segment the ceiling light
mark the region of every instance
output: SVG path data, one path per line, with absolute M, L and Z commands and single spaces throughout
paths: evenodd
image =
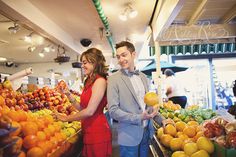
M 32 42 L 32 40 L 31 36 L 25 36 L 24 39 L 25 42 L 30 43 Z
M 6 58 L 2 57 L 0 57 L 0 62 L 3 62 L 7 60 Z
M 31 43 L 32 41 L 32 36 L 33 32 L 28 35 L 24 37 L 24 41 L 28 43 Z
M 129 14 L 129 17 L 132 18 L 136 17 L 138 15 L 138 11 L 132 9 Z
M 123 21 L 127 21 L 128 17 L 131 18 L 133 18 L 137 16 L 138 15 L 138 11 L 133 9 L 131 5 L 131 3 L 127 3 L 129 4 L 126 4 L 124 11 L 119 15 L 119 18 Z
M 20 30 L 20 26 L 16 23 L 14 23 L 14 26 L 9 27 L 8 30 L 10 33 L 11 34 L 13 34 L 14 32 L 14 34 L 18 32 Z
M 50 47 L 48 46 L 46 47 L 44 47 L 44 51 L 46 52 L 50 52 Z
M 43 52 L 41 52 L 40 51 L 39 56 L 43 58 L 45 56 Z
M 119 18 L 123 21 L 127 21 L 127 17 L 126 13 L 123 13 L 119 15 Z
M 31 52 L 33 52 L 36 48 L 36 46 L 35 46 L 31 45 L 33 46 L 28 47 L 28 51 Z

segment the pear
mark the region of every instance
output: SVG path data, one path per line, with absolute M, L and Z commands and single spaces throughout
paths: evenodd
M 3 82 L 3 87 L 8 89 L 12 89 L 12 85 L 10 81 L 8 80 L 7 80 Z

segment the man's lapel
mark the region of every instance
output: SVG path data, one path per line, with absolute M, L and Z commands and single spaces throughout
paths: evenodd
M 142 74 L 139 74 L 140 77 L 143 83 L 145 89 L 145 93 L 147 93 L 149 91 L 147 82 L 147 78 Z
M 139 102 L 133 87 L 131 82 L 129 78 L 127 78 L 129 77 L 121 73 L 121 77 L 125 84 L 128 88 L 132 94 L 134 98 L 139 105 L 140 106 Z

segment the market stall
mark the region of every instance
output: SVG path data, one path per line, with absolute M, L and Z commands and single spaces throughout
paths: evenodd
M 0 156 L 4 157 L 15 156 L 27 156 L 32 157 L 36 155 L 39 156 L 51 156 L 53 157 L 77 155 L 81 152 L 82 148 L 81 125 L 79 121 L 74 121 L 69 123 L 60 121 L 54 118 L 53 113 L 56 112 L 68 115 L 77 113 L 78 111 L 71 105 L 66 96 L 58 92 L 58 88 L 65 88 L 65 82 L 63 81 L 59 82 L 55 88 L 51 89 L 45 86 L 45 87 L 36 89 L 32 92 L 23 93 L 13 90 L 11 82 L 7 80 L 0 84 L 0 138 L 1 139 L 0 146 Z

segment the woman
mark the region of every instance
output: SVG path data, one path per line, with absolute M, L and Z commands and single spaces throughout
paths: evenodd
M 80 109 L 80 112 L 74 115 L 64 116 L 66 115 L 56 114 L 57 118 L 63 121 L 68 121 L 81 120 L 82 124 L 83 142 L 84 142 L 83 153 L 82 151 L 84 157 L 106 157 L 111 156 L 112 149 L 111 140 L 111 132 L 108 123 L 104 114 L 103 115 L 103 110 L 107 103 L 106 90 L 107 83 L 106 79 L 107 75 L 107 67 L 105 64 L 105 57 L 103 56 L 101 51 L 95 48 L 92 48 L 82 53 L 80 61 L 82 62 L 82 67 L 86 76 L 86 78 L 83 91 L 81 95 L 81 100 L 80 104 L 78 104 L 72 94 L 67 90 L 66 94 L 73 105 Z

